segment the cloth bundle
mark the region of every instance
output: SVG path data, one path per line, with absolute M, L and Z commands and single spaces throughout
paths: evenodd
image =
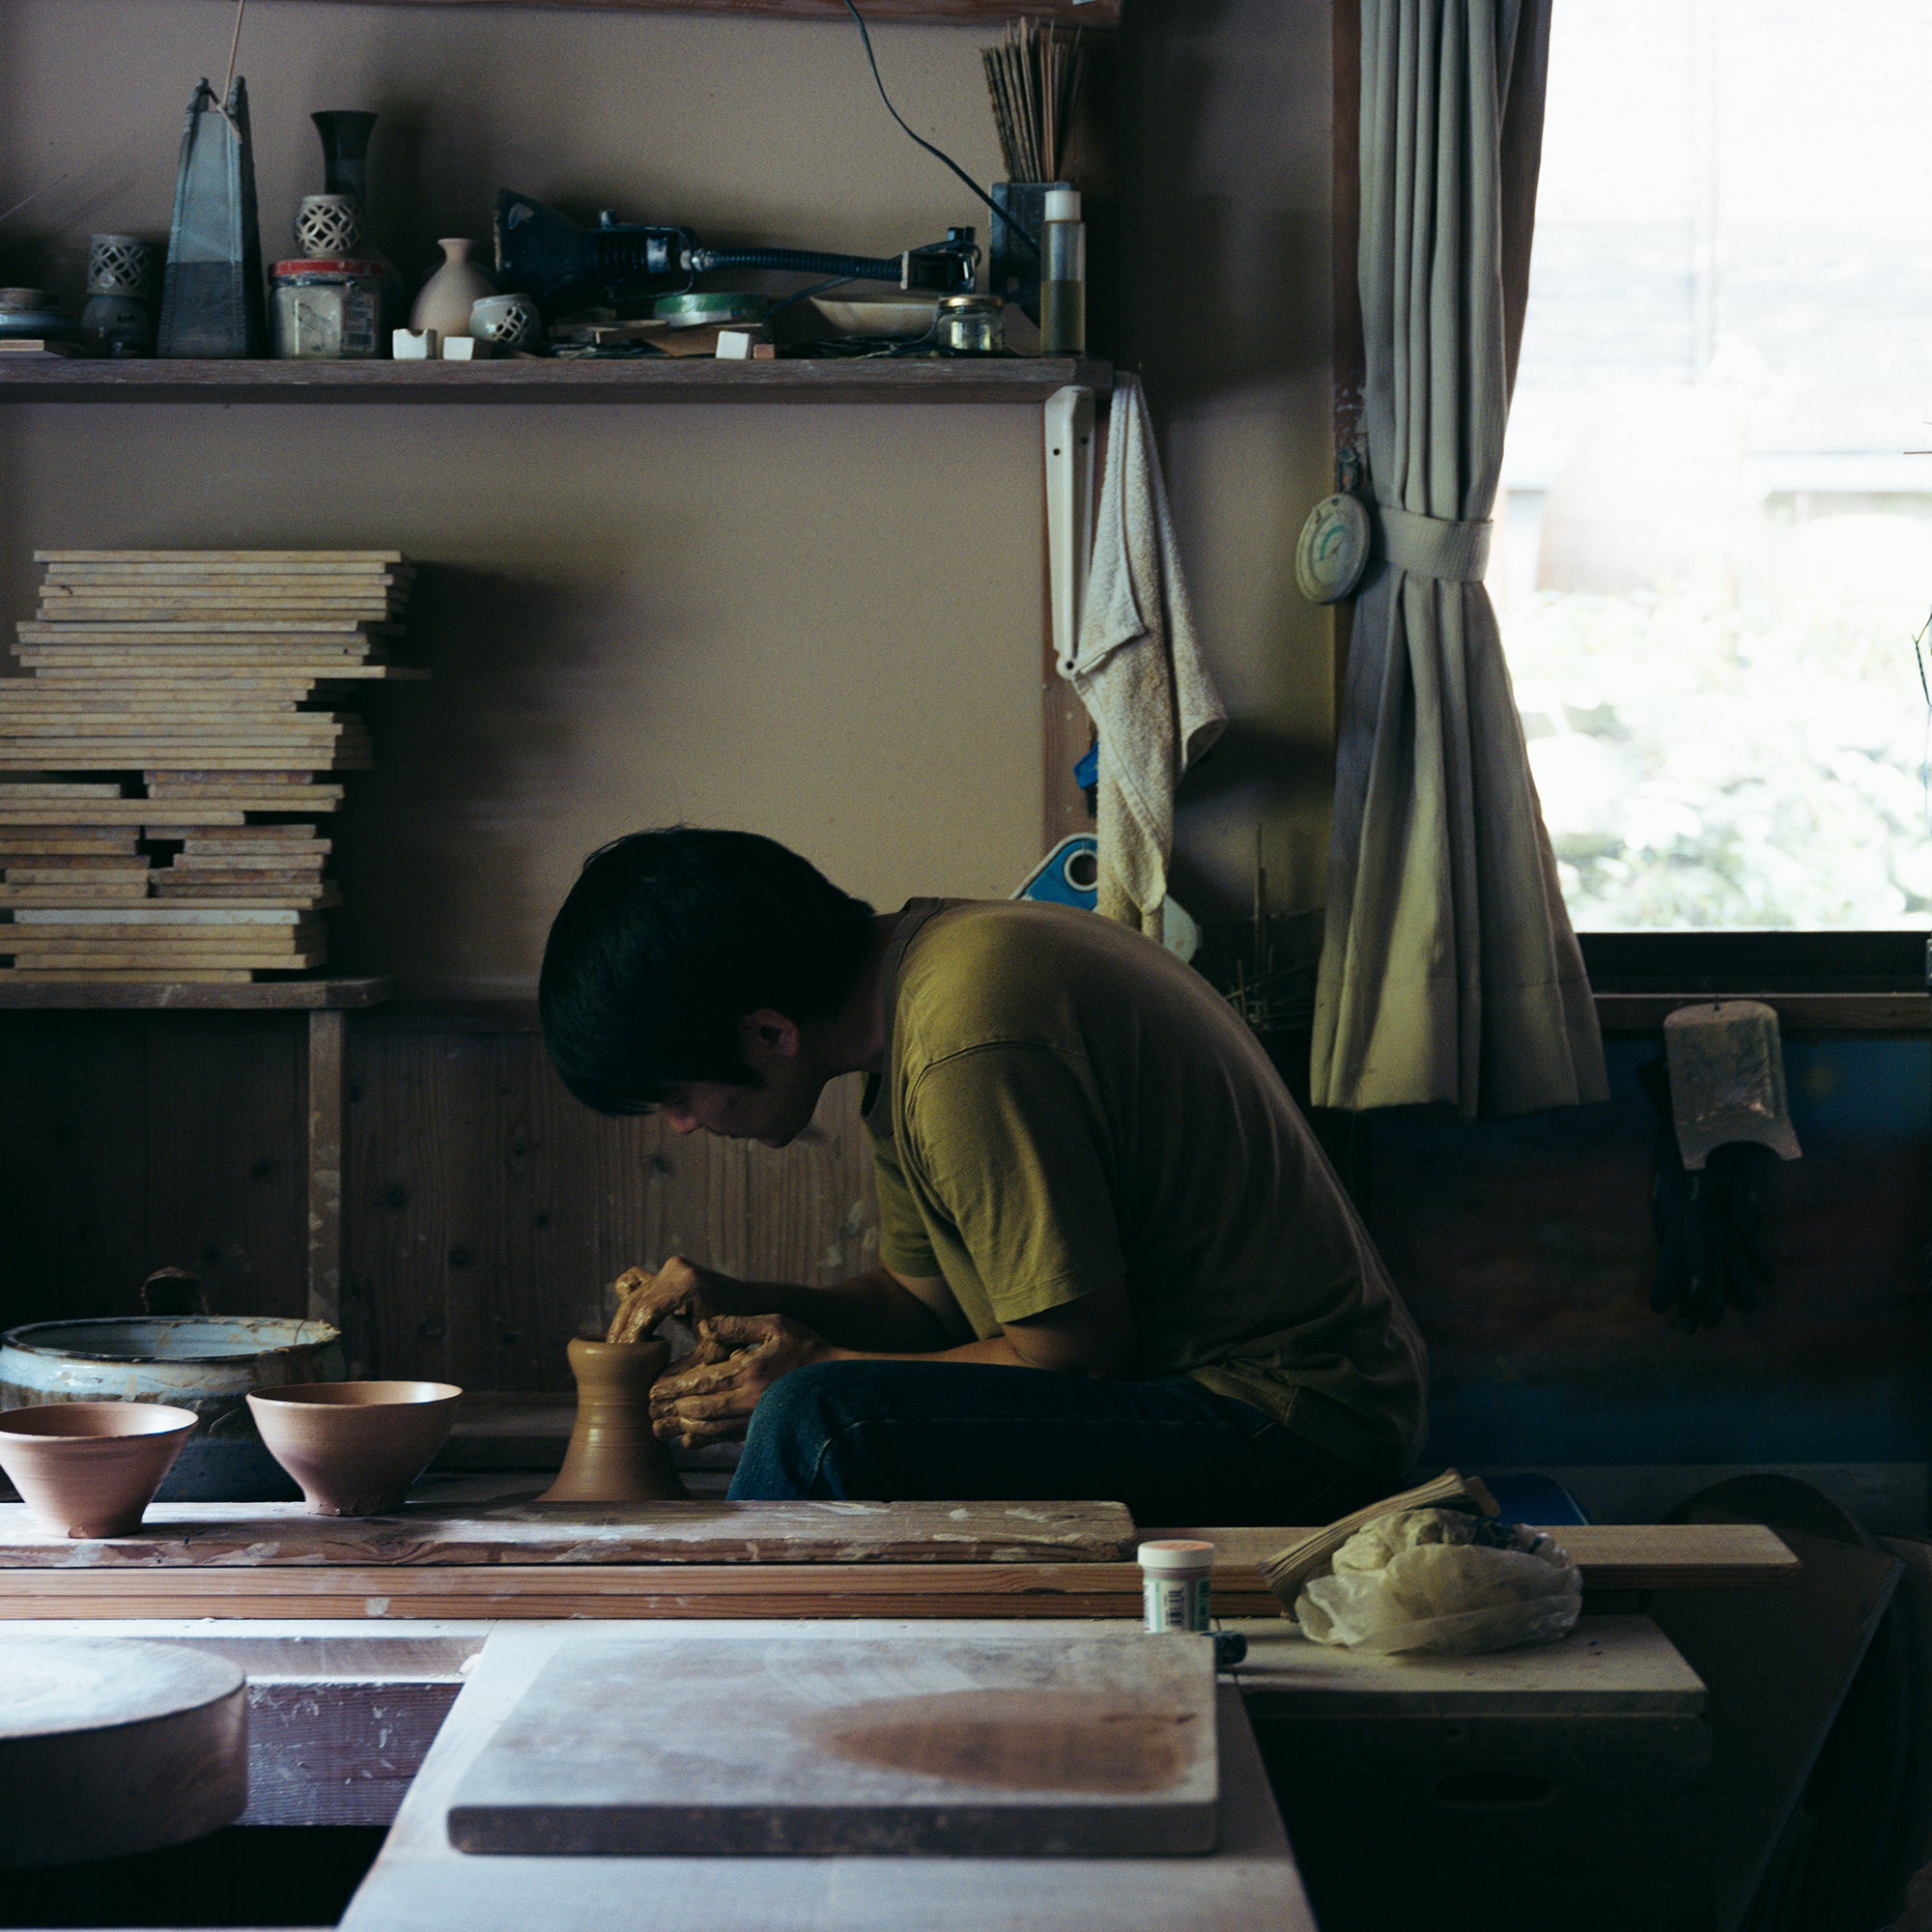
M 1580 1611 L 1581 1577 L 1571 1559 L 1546 1533 L 1452 1509 L 1427 1508 L 1391 1512 L 1365 1524 L 1334 1554 L 1330 1574 L 1310 1579 L 1295 1604 L 1295 1615 L 1305 1634 L 1316 1641 L 1375 1653 L 1424 1651 L 1473 1653 L 1552 1641 L 1574 1629 Z

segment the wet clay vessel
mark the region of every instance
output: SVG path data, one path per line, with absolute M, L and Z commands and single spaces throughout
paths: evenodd
M 568 1346 L 568 1359 L 578 1384 L 579 1404 L 574 1429 L 557 1480 L 537 1501 L 551 1503 L 660 1501 L 684 1498 L 688 1494 L 671 1464 L 668 1450 L 652 1435 L 648 1405 L 650 1389 L 668 1362 L 669 1345 L 663 1340 L 618 1343 L 575 1339 Z
M 448 1436 L 462 1389 L 450 1383 L 413 1380 L 364 1380 L 289 1385 L 270 1392 L 248 1394 L 248 1403 L 268 1450 L 299 1486 L 313 1514 L 349 1517 L 388 1515 L 402 1510 L 408 1491 Z
M 198 1422 L 193 1411 L 163 1405 L 118 1402 L 71 1402 L 0 1412 L 0 1463 L 37 1520 L 75 1540 L 130 1535 L 139 1527 L 146 1507 Z

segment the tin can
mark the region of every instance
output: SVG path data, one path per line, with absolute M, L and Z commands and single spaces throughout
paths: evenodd
M 1207 1633 L 1211 1624 L 1210 1573 L 1215 1546 L 1205 1541 L 1174 1540 L 1142 1543 L 1137 1555 L 1143 1572 L 1146 1629 L 1151 1633 L 1178 1632 Z
M 364 258 L 297 259 L 275 263 L 272 272 L 273 341 L 276 356 L 295 359 L 371 359 L 380 354 L 384 269 L 380 261 Z

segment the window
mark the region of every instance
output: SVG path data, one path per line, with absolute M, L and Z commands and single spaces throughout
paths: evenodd
M 1490 571 L 1533 766 L 1574 923 L 1580 930 L 1898 928 L 1932 923 L 1926 770 L 1928 706 L 1913 646 L 1932 604 L 1932 202 L 1916 135 L 1932 51 L 1932 0 L 1862 0 L 1850 9 L 1804 0 L 1564 0 L 1555 10 L 1531 292 Z

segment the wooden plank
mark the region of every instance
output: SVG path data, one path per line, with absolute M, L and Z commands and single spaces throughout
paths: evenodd
M 450 1843 L 469 1854 L 539 1856 L 782 1857 L 946 1855 L 980 1858 L 1176 1857 L 1212 1850 L 1218 1811 L 1214 1658 L 1205 1634 L 1149 1644 L 1136 1633 L 977 1633 L 910 1645 L 895 1635 L 777 1637 L 722 1646 L 715 1636 L 572 1636 L 551 1657 L 459 1782 L 447 1811 Z
M 694 1501 L 635 1506 L 505 1504 L 479 1510 L 474 1504 L 413 1507 L 403 1517 L 358 1520 L 315 1517 L 300 1504 L 156 1503 L 135 1535 L 81 1545 L 36 1523 L 21 1504 L 0 1504 L 0 1569 L 219 1569 L 339 1565 L 355 1568 L 490 1565 L 979 1563 L 1119 1563 L 1135 1541 L 1131 1520 L 1118 1503 L 746 1503 Z
M 1691 1523 L 1652 1525 L 1600 1524 L 1551 1526 L 1549 1532 L 1584 1572 L 1586 1589 L 1618 1589 L 1749 1587 L 1795 1582 L 1803 1571 L 1799 1560 L 1776 1531 L 1753 1523 Z M 1144 1531 L 1145 1538 L 1198 1538 L 1215 1544 L 1214 1594 L 1219 1606 L 1225 1589 L 1240 1599 L 1258 1590 L 1270 1611 L 1275 1606 L 1261 1582 L 1258 1565 L 1311 1533 L 1304 1528 L 1227 1527 L 1165 1527 Z M 1266 1613 L 1230 1610 L 1226 1614 Z
M 0 1619 L 61 1616 L 633 1618 L 855 1617 L 901 1619 L 1073 1617 L 1142 1618 L 1142 1589 L 1138 1565 L 1094 1563 L 957 1564 L 882 1562 L 854 1565 L 798 1563 L 633 1565 L 541 1564 L 126 1568 L 0 1568 Z M 1783 1579 L 1785 1573 L 1750 1561 L 1736 1566 L 1583 1563 L 1585 1589 L 1736 1587 Z M 1258 1578 L 1216 1580 L 1215 1607 L 1222 1616 L 1265 1616 L 1278 1610 Z
M 1932 1035 L 1932 996 L 1918 990 L 1889 992 L 1760 992 L 1725 994 L 1724 998 L 1747 998 L 1766 1002 L 1777 1011 L 1782 1033 L 1868 1034 L 1913 1037 Z M 1598 992 L 1594 995 L 1600 1022 L 1607 1034 L 1656 1033 L 1670 1011 L 1711 998 L 1710 994 Z
M 1242 1625 L 1249 1648 L 1238 1673 L 1242 1694 L 1255 1719 L 1401 1718 L 1456 1721 L 1484 1717 L 1587 1719 L 1700 1715 L 1707 1699 L 1703 1682 L 1651 1618 L 1632 1614 L 1589 1617 L 1563 1642 L 1476 1656 L 1409 1654 L 1393 1669 L 1388 1659 L 1309 1642 L 1288 1622 L 1256 1620 Z
M 447 1842 L 446 1808 L 464 1773 L 551 1654 L 571 1633 L 512 1627 L 495 1632 L 412 1787 L 378 1860 L 344 1916 L 343 1932 L 420 1932 L 427 1925 L 461 1924 L 469 1932 L 523 1932 L 537 1922 L 556 1932 L 600 1932 L 637 1919 L 640 1893 L 647 1893 L 651 1922 L 740 1928 L 811 1928 L 811 1932 L 1313 1932 L 1314 1923 L 1236 1690 L 1224 1686 L 1217 1700 L 1221 1802 L 1217 1851 L 1202 1858 L 1104 1861 L 972 1859 L 653 1860 L 647 1864 L 606 1859 L 536 1860 L 466 1858 Z M 837 1626 L 787 1627 L 766 1622 L 712 1638 L 726 1644 L 847 1634 Z M 927 1626 L 903 1638 L 915 1647 L 944 1633 Z
M 1119 26 L 1122 0 L 868 0 L 864 10 L 867 21 L 888 20 L 918 23 L 990 26 L 1022 17 L 1055 20 L 1095 29 L 1113 29 Z M 758 16 L 803 20 L 850 21 L 840 0 L 376 0 L 376 5 L 463 5 L 567 8 L 573 11 L 663 12 Z
M 566 403 L 1037 404 L 1068 382 L 1110 391 L 1113 372 L 1106 363 L 1067 358 L 718 362 L 704 357 L 604 362 L 545 359 L 480 363 L 367 361 L 81 360 L 31 365 L 0 359 L 0 401 L 225 403 L 234 401 L 521 404 L 534 401 Z
M 983 1565 L 923 1564 L 838 1564 L 600 1566 L 567 1565 L 212 1567 L 117 1570 L 0 1568 L 0 1619 L 128 1617 L 311 1618 L 667 1619 L 729 1620 L 767 1618 L 1141 1618 L 1142 1597 L 1138 1566 L 1098 1564 Z
M 0 973 L 0 1009 L 303 1009 L 327 1007 L 355 1009 L 378 1005 L 393 996 L 394 980 L 377 976 L 344 976 L 236 985 L 173 985 L 166 982 L 101 986 L 9 985 L 7 974 Z

